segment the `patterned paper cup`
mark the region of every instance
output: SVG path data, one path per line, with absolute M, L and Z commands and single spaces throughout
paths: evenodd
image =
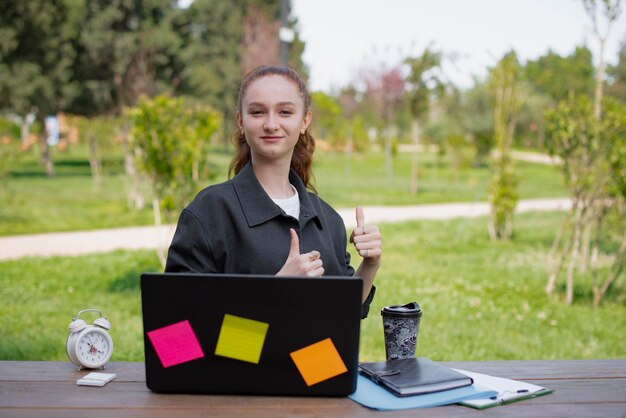
M 391 360 L 409 358 L 415 357 L 416 347 L 422 310 L 417 302 L 412 302 L 404 305 L 389 306 L 382 309 L 381 314 L 383 318 L 385 347 L 387 360 Z

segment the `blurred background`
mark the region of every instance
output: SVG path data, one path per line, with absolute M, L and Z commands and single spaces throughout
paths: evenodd
M 434 359 L 583 358 L 626 356 L 622 342 L 626 321 L 626 15 L 622 1 L 562 0 L 391 1 L 217 0 L 5 0 L 0 3 L 0 248 L 10 248 L 19 236 L 36 246 L 43 233 L 70 232 L 153 225 L 172 227 L 182 209 L 203 187 L 227 179 L 238 84 L 245 73 L 261 63 L 291 65 L 308 81 L 312 94 L 316 187 L 321 197 L 338 209 L 353 210 L 355 205 L 410 208 L 427 204 L 485 203 L 489 209 L 477 219 L 466 206 L 453 220 L 382 222 L 386 257 L 379 276 L 379 292 L 369 318 L 363 322 L 362 358 L 369 361 L 383 357 L 379 308 L 418 299 L 424 310 L 421 353 Z M 156 251 L 126 249 L 76 256 L 59 241 L 51 258 L 27 253 L 19 257 L 0 256 L 0 330 L 0 359 L 64 359 L 65 325 L 77 311 L 94 305 L 109 314 L 118 330 L 115 360 L 143 359 L 138 279 L 140 272 L 161 270 L 168 242 L 155 243 Z M 559 210 L 537 203 L 538 212 L 518 214 L 519 203 L 558 198 L 568 203 Z

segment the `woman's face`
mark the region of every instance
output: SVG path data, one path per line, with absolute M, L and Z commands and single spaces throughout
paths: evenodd
M 296 83 L 285 77 L 277 75 L 271 75 L 258 78 L 250 83 L 242 99 L 241 111 L 237 113 L 237 120 L 240 128 L 244 130 L 246 140 L 250 146 L 253 163 L 264 161 L 270 162 L 285 161 L 289 164 L 295 146 L 301 133 L 307 128 L 311 120 L 311 112 L 304 109 L 304 100 Z

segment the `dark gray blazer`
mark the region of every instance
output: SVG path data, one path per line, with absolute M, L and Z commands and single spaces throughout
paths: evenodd
M 301 179 L 294 171 L 290 172 L 289 180 L 298 191 L 301 206 L 299 220 L 287 215 L 274 203 L 261 186 L 249 162 L 233 179 L 205 188 L 181 214 L 174 237 L 169 249 L 165 272 L 190 272 L 274 275 L 283 267 L 289 253 L 291 239 L 289 229 L 293 227 L 298 234 L 301 253 L 317 250 L 321 253 L 325 275 L 354 276 L 354 270 L 350 263 L 350 254 L 346 251 L 347 241 L 345 226 L 339 214 L 315 194 L 307 191 Z M 366 317 L 374 294 L 374 288 L 363 305 L 362 317 Z

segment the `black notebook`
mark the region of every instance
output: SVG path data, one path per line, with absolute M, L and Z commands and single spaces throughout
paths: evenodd
M 359 371 L 366 376 L 370 377 L 373 381 L 387 389 L 397 396 L 405 396 L 425 394 L 471 385 L 473 383 L 473 379 L 461 373 L 426 358 L 422 357 L 381 362 L 359 363 Z

